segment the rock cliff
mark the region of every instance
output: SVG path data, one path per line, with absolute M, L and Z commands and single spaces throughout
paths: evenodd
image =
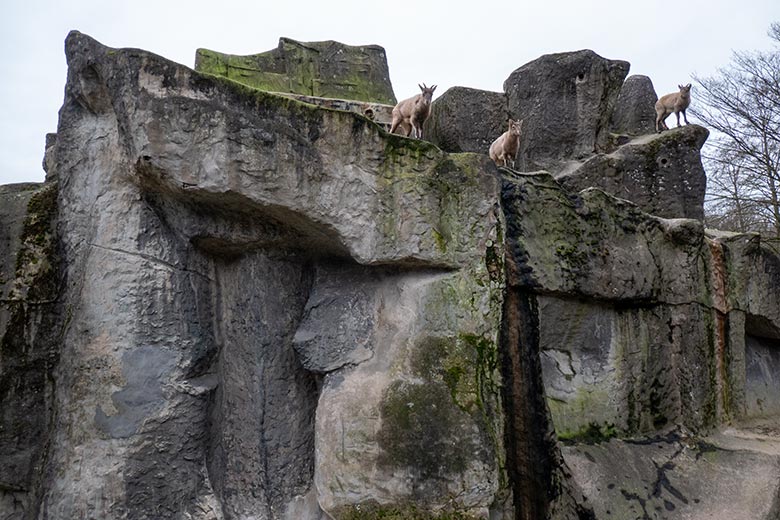
M 76 31 L 66 39 L 68 78 L 56 136 L 46 137 L 46 184 L 0 186 L 0 519 L 441 519 L 777 518 L 780 511 L 780 252 L 762 237 L 705 230 L 700 221 L 705 181 L 699 153 L 708 131 L 695 126 L 644 136 L 647 81 L 625 78 L 629 65 L 585 51 L 546 56 L 511 73 L 502 94 L 454 88 L 436 100 L 427 133 L 436 144 L 395 136 L 346 105 L 309 96 L 349 97 L 344 69 L 325 73 L 341 44 L 314 45 L 288 41 L 256 60 L 265 69 L 295 76 L 289 57 L 302 49 L 319 90 L 278 95 L 274 86 L 237 83 L 217 53 L 198 51 L 198 72 L 138 49 L 111 49 Z M 484 152 L 509 116 L 526 119 L 520 171 L 496 168 Z M 373 94 L 356 102 L 393 102 Z

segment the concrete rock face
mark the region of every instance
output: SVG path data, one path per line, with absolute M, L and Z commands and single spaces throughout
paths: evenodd
M 504 82 L 504 89 L 507 99 L 509 114 L 514 119 L 524 121 L 518 160 L 520 170 L 552 169 L 563 160 L 580 159 L 593 153 L 607 150 L 610 118 L 629 67 L 628 62 L 604 59 L 589 49 L 575 52 L 545 55 L 515 70 Z
M 611 119 L 611 132 L 636 136 L 655 132 L 655 123 L 656 115 L 654 107 L 658 98 L 650 78 L 642 75 L 632 75 L 627 78 L 620 90 Z
M 507 129 L 508 113 L 504 94 L 462 87 L 452 87 L 445 92 L 433 102 L 431 116 L 426 120 L 424 133 L 425 137 L 446 152 L 472 152 L 486 154 L 491 143 Z
M 378 45 L 350 46 L 334 41 L 314 42 L 300 42 L 287 38 L 280 38 L 278 47 L 264 53 L 246 56 L 231 55 L 200 48 L 196 54 L 195 71 L 222 76 L 258 89 L 277 92 L 390 104 L 396 103 L 389 75 L 385 50 Z
M 776 520 L 780 511 L 780 290 L 780 254 L 775 243 L 757 235 L 705 230 L 700 219 L 704 184 L 699 152 L 708 131 L 695 125 L 617 143 L 608 134 L 618 91 L 631 101 L 626 63 L 605 60 L 589 51 L 546 56 L 515 71 L 501 94 L 453 88 L 436 101 L 428 133 L 451 154 L 430 143 L 389 134 L 355 108 L 364 100 L 342 104 L 276 94 L 231 81 L 229 73 L 200 73 L 137 49 L 110 49 L 75 31 L 67 37 L 68 81 L 57 134 L 46 139 L 46 183 L 0 187 L 0 520 L 99 519 L 296 520 L 413 519 L 567 520 L 631 518 Z M 553 173 L 497 169 L 482 149 L 502 131 L 506 110 L 530 131 L 519 158 L 524 168 L 548 166 Z

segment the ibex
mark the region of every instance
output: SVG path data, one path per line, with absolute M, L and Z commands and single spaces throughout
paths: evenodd
M 509 128 L 490 145 L 489 150 L 489 157 L 499 166 L 507 166 L 510 159 L 514 170 L 516 157 L 519 147 L 520 139 L 523 120 L 517 121 L 509 119 Z
M 407 137 L 414 133 L 413 137 L 422 139 L 422 128 L 423 124 L 430 114 L 431 110 L 431 102 L 433 93 L 437 86 L 428 87 L 424 84 L 418 86 L 422 92 L 412 97 L 399 102 L 392 110 L 392 123 L 390 131 L 393 134 L 400 127 Z
M 685 86 L 678 84 L 679 92 L 667 94 L 658 99 L 655 105 L 655 110 L 657 115 L 656 124 L 656 130 L 659 134 L 663 129 L 669 129 L 664 120 L 674 111 L 677 119 L 677 126 L 680 127 L 680 113 L 682 113 L 686 125 L 689 124 L 686 115 L 686 110 L 690 104 L 690 99 L 691 83 Z

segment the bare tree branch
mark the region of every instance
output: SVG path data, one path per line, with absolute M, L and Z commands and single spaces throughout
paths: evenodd
M 696 106 L 690 111 L 713 132 L 702 155 L 708 172 L 708 192 L 705 205 L 708 225 L 716 224 L 740 231 L 770 232 L 780 239 L 780 22 L 774 22 L 767 33 L 777 46 L 769 52 L 735 52 L 729 65 L 720 69 L 715 77 L 693 77 L 697 84 Z

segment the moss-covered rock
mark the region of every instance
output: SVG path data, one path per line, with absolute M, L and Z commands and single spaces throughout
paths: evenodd
M 384 49 L 376 45 L 350 46 L 333 41 L 315 42 L 300 42 L 287 38 L 280 38 L 279 47 L 264 53 L 246 56 L 229 55 L 205 49 L 198 49 L 194 68 L 200 72 L 222 76 L 258 89 L 279 92 L 389 104 L 396 103 L 389 77 L 389 73 Z
M 338 520 L 476 520 L 481 517 L 462 512 L 445 510 L 437 512 L 432 512 L 419 508 L 413 504 L 399 505 L 382 505 L 377 503 L 369 502 L 347 507 L 333 513 L 334 518 Z
M 53 374 L 59 358 L 63 321 L 59 302 L 60 268 L 55 230 L 58 189 L 57 183 L 40 185 L 12 185 L 0 187 L 0 271 L 0 410 L 0 508 L 0 514 L 34 510 L 38 481 L 51 424 L 53 405 Z

